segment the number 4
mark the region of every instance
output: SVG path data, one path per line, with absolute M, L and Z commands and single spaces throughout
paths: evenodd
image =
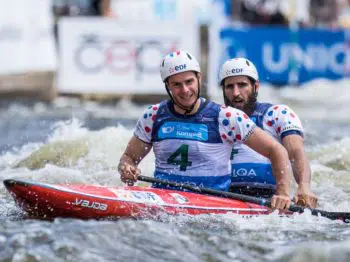
M 168 164 L 179 165 L 180 167 L 180 171 L 186 171 L 187 167 L 192 165 L 192 161 L 188 161 L 188 154 L 189 146 L 185 144 L 183 144 L 172 154 L 170 156 L 167 161 Z

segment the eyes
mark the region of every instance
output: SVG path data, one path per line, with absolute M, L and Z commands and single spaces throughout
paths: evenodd
M 235 85 L 236 86 L 241 89 L 241 88 L 245 88 L 245 87 L 249 86 L 249 83 L 245 82 L 240 82 L 236 83 L 229 83 L 225 85 L 225 89 L 234 89 Z
M 180 88 L 184 86 L 192 86 L 195 82 L 195 78 L 191 78 L 189 79 L 188 79 L 182 82 L 170 82 L 170 86 L 176 88 Z

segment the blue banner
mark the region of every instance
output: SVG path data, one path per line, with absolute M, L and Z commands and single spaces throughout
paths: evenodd
M 345 31 L 341 30 L 304 29 L 294 30 L 277 27 L 276 28 L 266 27 L 238 29 L 229 27 L 222 28 L 219 32 L 221 51 L 220 66 L 226 59 L 236 57 L 246 57 L 252 61 L 256 66 L 258 70 L 261 82 L 267 82 L 278 85 L 295 84 L 300 84 L 316 78 L 339 79 L 350 75 L 350 42 Z

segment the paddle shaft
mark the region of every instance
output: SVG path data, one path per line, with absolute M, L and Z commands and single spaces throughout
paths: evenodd
M 268 207 L 271 207 L 271 200 L 264 198 L 260 198 L 252 196 L 223 191 L 207 188 L 196 186 L 192 186 L 188 184 L 169 181 L 158 179 L 151 177 L 139 175 L 138 180 L 151 183 L 160 184 L 168 186 L 176 187 L 198 193 L 205 193 L 211 195 L 239 200 L 243 201 L 257 204 Z M 330 212 L 322 210 L 309 208 L 305 208 L 301 206 L 295 205 L 291 205 L 288 210 L 292 212 L 304 213 L 305 209 L 309 209 L 312 215 L 318 216 L 319 215 L 331 219 L 335 220 L 336 219 L 340 219 L 347 223 L 350 223 L 350 213 L 342 212 Z

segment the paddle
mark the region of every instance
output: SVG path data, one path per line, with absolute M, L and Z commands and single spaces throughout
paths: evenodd
M 201 193 L 205 193 L 210 195 L 228 198 L 234 199 L 257 204 L 268 207 L 271 207 L 271 203 L 269 199 L 261 198 L 240 194 L 222 191 L 196 186 L 192 186 L 188 184 L 169 181 L 157 179 L 152 177 L 144 176 L 138 176 L 138 180 L 151 183 L 155 183 L 189 190 L 193 192 Z M 318 209 L 309 208 L 305 208 L 301 206 L 295 205 L 291 205 L 288 211 L 302 213 L 307 209 L 310 210 L 312 215 L 325 217 L 334 220 L 341 220 L 346 223 L 350 223 L 350 213 L 344 212 L 330 212 Z

